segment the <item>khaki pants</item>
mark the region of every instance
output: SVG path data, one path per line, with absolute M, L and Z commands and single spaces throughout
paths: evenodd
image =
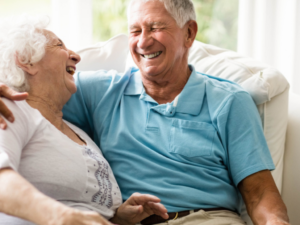
M 192 213 L 182 218 L 178 218 L 175 220 L 170 220 L 163 223 L 156 224 L 159 225 L 243 225 L 247 224 L 235 213 L 230 211 L 225 210 L 213 211 L 206 212 L 202 210 L 199 211 L 194 213 Z

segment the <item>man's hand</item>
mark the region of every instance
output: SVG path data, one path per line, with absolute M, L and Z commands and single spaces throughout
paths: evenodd
M 166 208 L 160 203 L 160 199 L 152 195 L 144 194 L 134 193 L 130 198 L 119 207 L 115 215 L 111 220 L 114 224 L 115 223 L 123 225 L 135 224 L 153 214 L 159 215 L 165 219 L 168 219 L 168 216 Z
M 255 225 L 289 225 L 289 221 L 286 207 L 282 200 L 279 192 L 276 186 L 270 171 L 264 170 L 251 175 L 247 177 L 239 183 L 238 187 L 242 195 L 247 208 L 248 213 L 252 220 Z
M 25 100 L 28 96 L 28 93 L 19 93 L 15 91 L 7 86 L 1 83 L 0 84 L 0 97 L 4 97 L 13 101 Z M 0 128 L 2 129 L 6 129 L 7 125 L 7 124 L 3 118 L 2 116 L 4 116 L 8 121 L 12 122 L 14 121 L 14 117 L 12 113 L 6 106 L 3 102 L 1 98 L 0 99 Z

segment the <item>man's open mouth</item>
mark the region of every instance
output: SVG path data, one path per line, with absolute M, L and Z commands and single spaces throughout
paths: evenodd
M 67 68 L 66 66 L 66 70 L 69 74 L 74 75 L 75 71 L 76 70 L 72 67 L 68 66 Z
M 159 56 L 162 52 L 163 51 L 160 51 L 155 53 L 147 55 L 142 55 L 143 57 L 147 59 L 151 59 Z

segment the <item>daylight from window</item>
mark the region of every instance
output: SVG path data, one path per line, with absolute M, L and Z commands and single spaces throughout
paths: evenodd
M 237 30 L 238 8 L 238 0 L 193 0 L 197 12 L 198 32 L 196 39 L 202 42 L 216 45 L 225 48 L 236 50 L 237 44 Z M 92 0 L 92 11 L 93 35 L 91 44 L 107 40 L 116 35 L 122 33 L 127 33 L 127 21 L 126 10 L 129 0 Z M 6 17 L 19 15 L 25 13 L 31 15 L 48 15 L 51 19 L 53 7 L 52 7 L 54 0 L 27 0 L 0 0 L 0 19 Z M 66 7 L 66 13 L 68 10 L 68 4 L 73 4 L 71 0 L 61 0 L 61 4 L 60 7 Z M 71 15 L 76 16 L 84 17 L 86 15 Z
M 225 48 L 236 50 L 237 36 L 238 0 L 193 0 L 197 14 L 198 32 L 196 39 L 202 42 L 216 45 Z M 115 35 L 122 33 L 127 33 L 127 15 L 126 9 L 127 5 L 130 0 L 113 0 L 107 1 L 97 0 L 93 0 L 93 37 L 94 41 L 104 41 Z

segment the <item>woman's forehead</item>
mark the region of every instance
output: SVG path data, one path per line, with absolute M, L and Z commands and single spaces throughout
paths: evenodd
M 48 43 L 51 43 L 59 41 L 59 39 L 52 31 L 45 29 L 43 29 L 42 33 L 43 31 L 43 33 L 47 38 L 48 39 Z

